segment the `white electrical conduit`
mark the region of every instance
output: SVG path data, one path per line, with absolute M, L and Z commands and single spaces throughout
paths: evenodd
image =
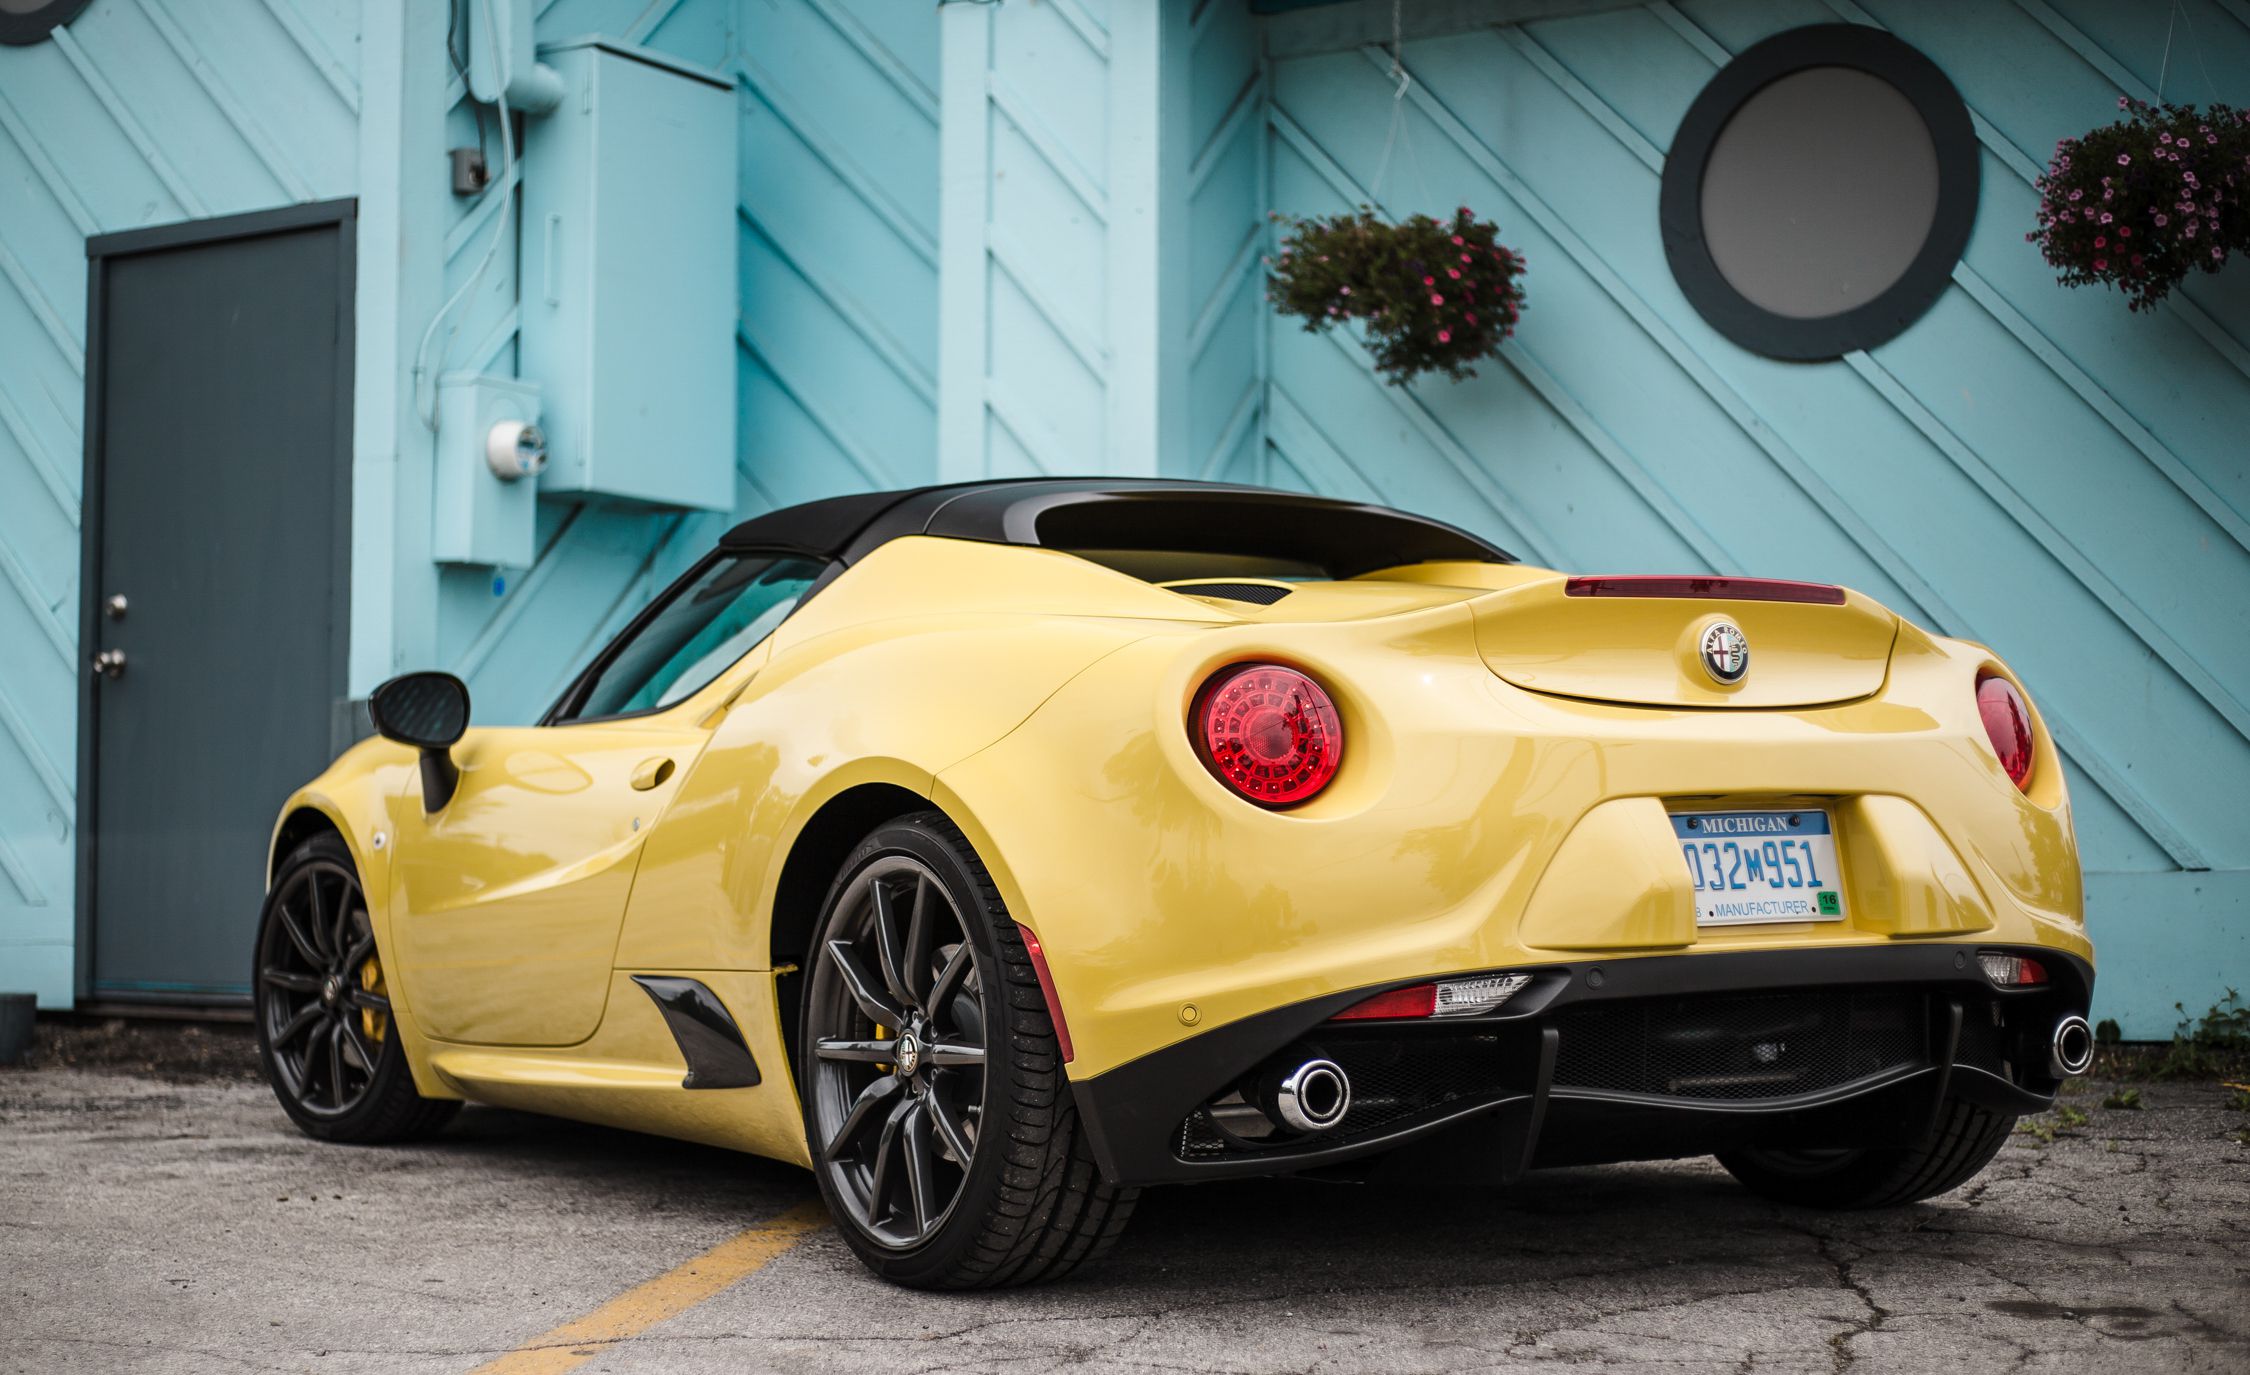
M 459 325 L 448 330 L 434 370 L 426 362 L 432 340 L 443 322 L 478 285 L 496 255 L 501 242 L 511 228 L 515 183 L 512 175 L 514 158 L 512 131 L 506 97 L 506 87 L 509 75 L 492 0 L 480 0 L 485 13 L 488 33 L 495 48 L 495 68 L 498 79 L 495 98 L 503 150 L 501 175 L 502 197 L 493 232 L 485 252 L 473 273 L 434 314 L 418 345 L 411 370 L 415 407 L 426 428 L 435 434 L 439 428 L 435 374 L 442 371 Z M 427 406 L 423 401 L 425 378 L 429 381 Z

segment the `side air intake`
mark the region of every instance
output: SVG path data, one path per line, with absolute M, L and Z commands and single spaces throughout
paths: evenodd
M 1264 606 L 1273 604 L 1289 594 L 1292 588 L 1259 583 L 1215 581 L 1211 582 L 1165 584 L 1167 589 L 1185 595 L 1228 599 Z

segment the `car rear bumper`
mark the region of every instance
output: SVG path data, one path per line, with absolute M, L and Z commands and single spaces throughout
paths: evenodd
M 1387 986 L 1344 991 L 1234 1021 L 1073 1084 L 1098 1164 L 1113 1183 L 1139 1184 L 1327 1170 L 1390 1155 L 1505 1181 L 1536 1165 L 1697 1155 L 1755 1141 L 1807 1146 L 1901 1144 L 1918 1139 L 1948 1093 L 2017 1115 L 2050 1107 L 2057 1085 L 2046 1057 L 2056 1019 L 2088 1008 L 2093 971 L 2082 959 L 2048 948 L 1935 942 L 1930 944 L 1681 955 L 1512 967 L 1533 980 L 1494 1014 L 1466 1019 L 1331 1022 L 1330 1018 Z M 1229 1126 L 1266 1127 L 1253 1113 L 1282 1072 L 1313 1057 L 1334 1061 L 1352 1081 L 1352 1107 L 1329 1133 L 1248 1135 Z M 2036 989 L 1998 990 L 1985 979 L 1975 953 L 1996 948 L 2037 956 L 2051 980 Z

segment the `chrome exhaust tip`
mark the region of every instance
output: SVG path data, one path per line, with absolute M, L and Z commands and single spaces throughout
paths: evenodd
M 2073 1077 L 2085 1074 L 2094 1058 L 2095 1042 L 2092 1030 L 2084 1017 L 2069 1013 L 2058 1020 L 2052 1034 L 2049 1068 L 2055 1078 Z
M 1328 1059 L 1314 1059 L 1301 1064 L 1282 1078 L 1274 1091 L 1274 1110 L 1286 1126 L 1299 1132 L 1316 1133 L 1330 1130 L 1342 1121 L 1350 1107 L 1351 1093 L 1348 1077 L 1341 1067 Z

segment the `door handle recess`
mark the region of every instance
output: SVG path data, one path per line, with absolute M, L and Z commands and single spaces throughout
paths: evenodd
M 122 677 L 126 669 L 127 659 L 125 652 L 119 649 L 108 649 L 95 654 L 91 661 L 91 669 L 94 675 L 107 677 L 114 680 Z
M 648 791 L 661 785 L 671 777 L 675 769 L 674 761 L 666 756 L 645 760 L 635 768 L 631 777 L 631 785 L 635 790 Z

